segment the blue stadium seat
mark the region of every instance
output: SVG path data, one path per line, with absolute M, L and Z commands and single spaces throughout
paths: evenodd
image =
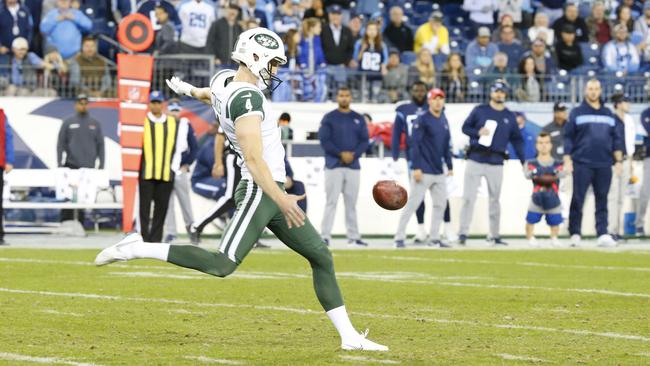
M 416 60 L 417 56 L 415 52 L 409 51 L 405 51 L 401 53 L 401 63 L 407 65 L 411 65 Z
M 444 54 L 435 54 L 437 55 L 433 55 L 433 59 L 436 70 L 441 70 L 444 64 L 446 63 L 448 56 Z
M 599 60 L 601 55 L 601 49 L 597 43 L 581 42 L 579 45 L 581 49 L 585 65 L 589 64 L 590 65 L 599 64 Z

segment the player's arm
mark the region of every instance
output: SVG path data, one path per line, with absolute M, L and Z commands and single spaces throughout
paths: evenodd
M 279 207 L 284 214 L 289 228 L 303 226 L 305 217 L 304 212 L 297 206 L 297 201 L 304 199 L 304 195 L 300 196 L 291 195 L 287 194 L 279 188 L 274 179 L 268 166 L 263 158 L 263 150 L 261 130 L 261 125 L 262 119 L 259 115 L 253 114 L 248 114 L 236 120 L 235 125 L 235 130 L 238 142 L 241 149 L 246 166 L 254 181 Z
M 170 79 L 166 79 L 166 82 L 169 88 L 177 94 L 181 95 L 185 95 L 196 99 L 206 104 L 211 104 L 211 91 L 209 87 L 202 88 L 198 88 L 188 83 L 175 76 Z
M 212 172 L 212 176 L 217 179 L 222 177 L 224 175 L 223 154 L 224 149 L 225 145 L 225 137 L 220 128 L 215 136 L 214 153 L 215 158 Z

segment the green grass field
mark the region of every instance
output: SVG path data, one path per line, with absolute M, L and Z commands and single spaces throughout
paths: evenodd
M 111 365 L 179 365 L 210 364 L 270 365 L 355 365 L 390 364 L 413 365 L 480 365 L 555 364 L 650 365 L 650 252 L 544 251 L 470 251 L 392 250 L 334 251 L 335 263 L 345 300 L 356 328 L 370 328 L 370 338 L 391 347 L 388 353 L 352 353 L 339 350 L 339 338 L 314 297 L 308 264 L 295 253 L 286 250 L 254 251 L 232 277 L 219 279 L 156 261 L 136 261 L 99 268 L 91 265 L 97 250 L 54 250 L 8 248 L 0 250 L 0 364 L 45 363 Z

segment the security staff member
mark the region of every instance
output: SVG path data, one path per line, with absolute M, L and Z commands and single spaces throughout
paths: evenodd
M 543 127 L 542 131 L 547 133 L 550 135 L 553 148 L 551 152 L 553 159 L 560 161 L 563 159 L 564 151 L 564 126 L 567 120 L 568 113 L 567 112 L 567 106 L 562 102 L 556 102 L 553 107 L 553 121 Z
M 171 162 L 174 155 L 177 140 L 178 126 L 176 119 L 163 113 L 163 107 L 164 97 L 160 91 L 154 91 L 150 93 L 149 111 L 144 121 L 143 148 L 139 181 L 140 229 L 143 239 L 147 242 L 162 242 L 164 222 L 174 184 L 174 173 Z M 152 220 L 150 217 L 152 201 L 154 205 Z
M 572 110 L 564 130 L 565 135 L 564 150 L 564 167 L 567 172 L 573 172 L 573 193 L 571 201 L 569 219 L 569 230 L 572 246 L 579 246 L 581 239 L 582 212 L 586 194 L 589 186 L 593 186 L 596 208 L 596 229 L 598 237 L 598 244 L 602 246 L 615 246 L 616 242 L 608 232 L 608 217 L 607 198 L 612 179 L 612 164 L 616 175 L 621 175 L 624 146 L 624 139 L 622 135 L 622 129 L 616 127 L 615 115 L 601 103 L 602 88 L 600 82 L 596 79 L 590 79 L 585 86 L 584 101 L 577 107 Z
M 499 201 L 503 176 L 503 163 L 508 143 L 512 144 L 522 164 L 524 163 L 524 142 L 517 123 L 515 114 L 509 110 L 505 106 L 508 89 L 507 83 L 501 79 L 496 79 L 490 89 L 490 103 L 476 106 L 465 121 L 462 128 L 463 133 L 470 137 L 470 143 L 467 163 L 465 169 L 463 201 L 460 221 L 459 244 L 465 245 L 470 226 L 477 193 L 482 177 L 485 177 L 488 186 L 490 219 L 490 233 L 489 240 L 496 245 L 508 245 L 499 237 L 500 221 L 500 205 Z

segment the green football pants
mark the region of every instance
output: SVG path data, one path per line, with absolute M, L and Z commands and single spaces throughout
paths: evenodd
M 248 254 L 260 237 L 265 227 L 269 228 L 283 243 L 309 261 L 313 272 L 313 282 L 316 294 L 323 308 L 327 311 L 343 305 L 343 300 L 335 276 L 332 256 L 329 250 L 309 220 L 305 219 L 305 224 L 298 228 L 289 229 L 284 216 L 277 205 L 254 182 L 242 180 L 237 187 L 235 194 L 236 209 L 235 214 L 223 233 L 219 252 L 214 253 L 195 246 L 185 246 L 171 245 L 168 257 L 168 262 L 184 267 L 193 269 L 219 277 L 225 277 L 232 273 Z M 278 184 L 283 189 L 284 185 Z

